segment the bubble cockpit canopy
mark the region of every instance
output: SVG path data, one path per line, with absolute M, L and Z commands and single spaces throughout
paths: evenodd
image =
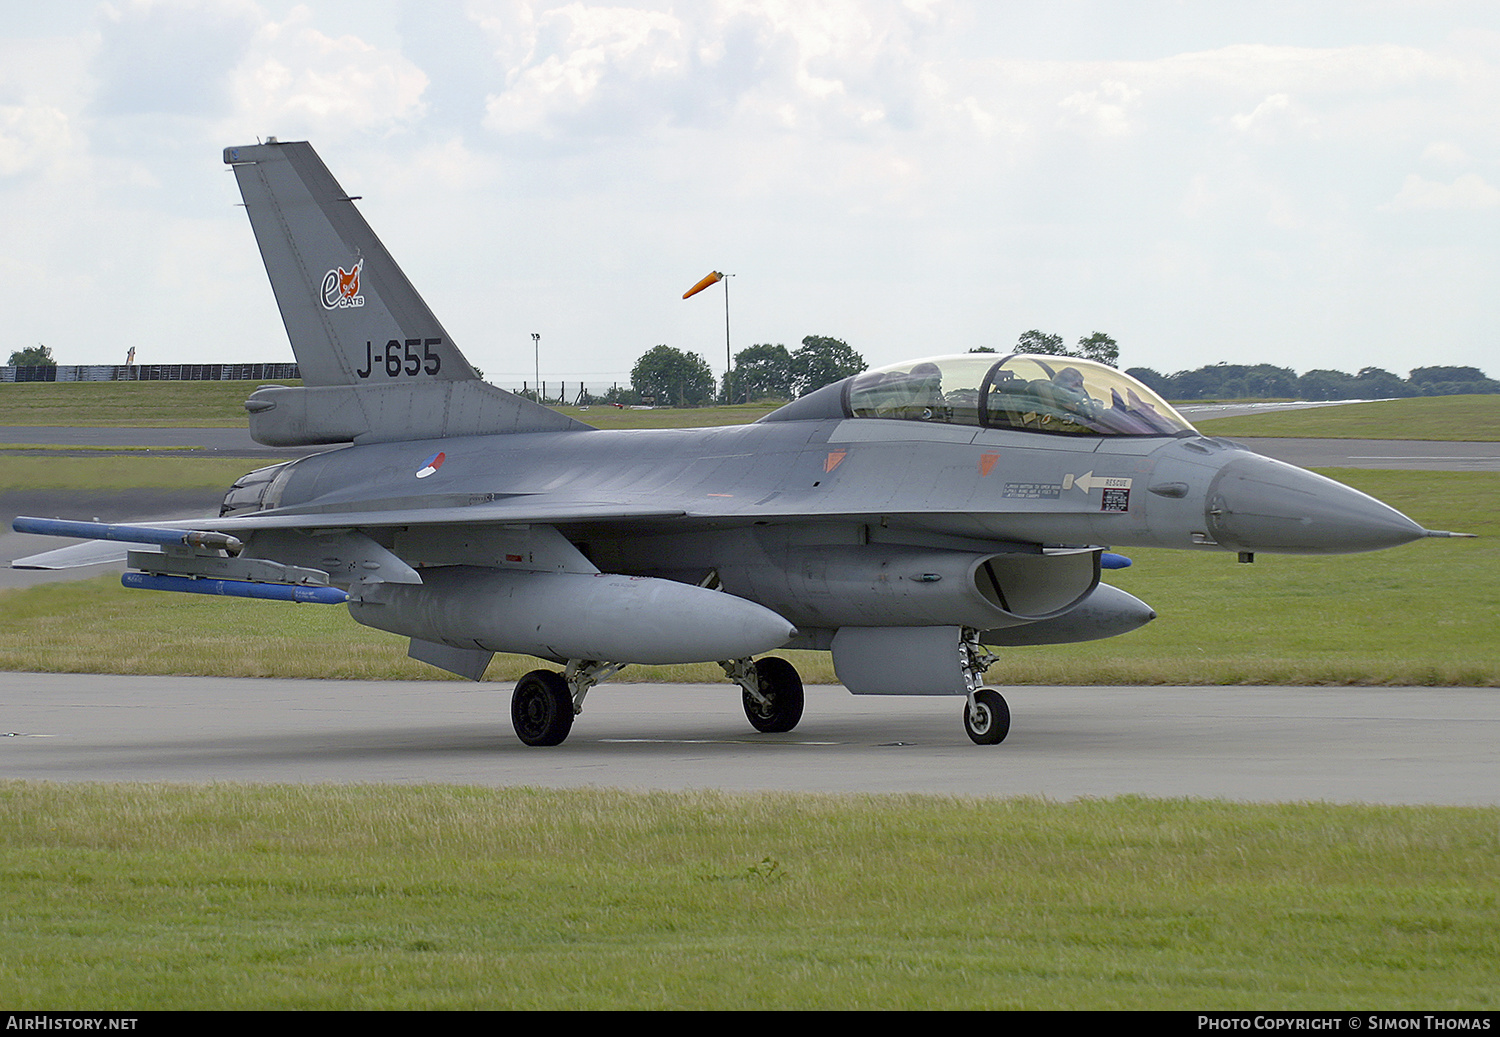
M 1106 365 L 1071 357 L 1019 354 L 1000 356 L 980 353 L 937 357 L 891 365 L 864 372 L 847 381 L 843 409 L 849 417 L 897 419 L 1080 436 L 1173 436 L 1196 431 L 1171 405 L 1133 377 Z

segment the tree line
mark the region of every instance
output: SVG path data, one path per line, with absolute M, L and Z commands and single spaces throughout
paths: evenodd
M 692 407 L 728 401 L 791 400 L 867 369 L 866 360 L 840 338 L 809 334 L 793 351 L 781 344 L 755 344 L 734 354 L 734 367 L 727 379 L 718 379 L 702 356 L 659 344 L 640 356 L 632 370 L 630 388 L 618 387 L 592 402 Z M 1221 363 L 1167 375 L 1143 366 L 1124 370 L 1168 399 L 1287 398 L 1315 401 L 1500 393 L 1500 382 L 1469 366 L 1415 367 L 1406 378 L 1380 368 L 1366 366 L 1354 374 L 1321 368 L 1298 375 L 1294 370 L 1266 364 L 1248 365 Z M 1082 358 L 1118 367 L 1119 345 L 1108 333 L 1094 332 L 1068 348 L 1062 335 L 1032 329 L 1022 333 L 1011 351 Z M 49 347 L 41 344 L 9 354 L 11 366 L 56 366 Z M 997 353 L 994 347 L 980 346 L 970 353 Z
M 1500 393 L 1500 382 L 1489 378 L 1480 369 L 1463 366 L 1415 367 L 1406 378 L 1380 368 L 1366 366 L 1353 375 L 1339 370 L 1317 369 L 1298 375 L 1294 370 L 1270 365 L 1235 365 L 1222 363 L 1166 376 L 1150 368 L 1126 368 L 1126 372 L 1169 399 L 1282 398 L 1315 401 Z
M 701 355 L 658 344 L 639 358 L 631 372 L 631 389 L 615 388 L 601 400 L 607 403 L 636 404 L 648 401 L 667 406 L 700 406 L 712 402 L 748 402 L 796 399 L 824 386 L 868 369 L 865 359 L 841 339 L 819 335 L 804 336 L 800 347 L 790 351 L 784 344 L 755 344 L 734 354 L 732 373 L 718 381 Z M 1100 331 L 1079 339 L 1075 348 L 1066 347 L 1063 337 L 1033 329 L 1023 333 L 1012 351 L 1084 358 L 1117 366 L 1120 347 L 1112 337 Z M 971 353 L 997 353 L 994 347 L 971 348 Z
M 800 347 L 791 351 L 781 344 L 755 344 L 736 353 L 730 378 L 717 381 L 704 358 L 659 344 L 641 357 L 632 371 L 630 389 L 616 389 L 608 402 L 639 403 L 650 399 L 658 405 L 699 406 L 732 398 L 734 403 L 793 399 L 868 368 L 864 358 L 841 339 L 816 335 L 804 337 Z M 1125 371 L 1167 398 L 1182 400 L 1220 398 L 1289 398 L 1313 401 L 1500 393 L 1500 383 L 1472 366 L 1436 366 L 1414 368 L 1406 378 L 1380 368 L 1364 367 L 1355 374 L 1320 368 L 1299 375 L 1296 371 L 1267 364 L 1241 365 L 1221 363 L 1166 375 L 1148 367 L 1128 367 Z M 1119 367 L 1119 345 L 1111 335 L 1097 331 L 1079 338 L 1071 347 L 1060 334 L 1029 329 L 1006 351 L 1080 358 Z M 999 353 L 995 347 L 979 346 L 970 353 Z
M 40 343 L 36 346 L 26 348 L 12 352 L 9 357 L 8 364 L 15 367 L 47 367 L 56 366 L 56 362 L 51 353 L 50 347 Z
M 735 354 L 732 372 L 723 380 L 717 379 L 702 356 L 659 344 L 639 357 L 631 372 L 631 390 L 613 389 L 602 402 L 635 404 L 650 401 L 660 406 L 700 406 L 713 402 L 753 402 L 767 399 L 790 400 L 867 369 L 866 360 L 841 339 L 811 334 L 803 338 L 801 346 L 791 351 L 783 344 L 755 344 Z

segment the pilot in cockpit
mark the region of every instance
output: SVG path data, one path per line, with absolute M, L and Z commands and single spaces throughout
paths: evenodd
M 909 417 L 921 420 L 943 419 L 944 413 L 944 398 L 942 390 L 942 374 L 938 365 L 925 361 L 913 367 L 910 376 L 911 380 L 910 387 L 912 394 Z
M 1055 398 L 1065 406 L 1081 415 L 1090 416 L 1097 412 L 1098 406 L 1095 400 L 1088 394 L 1082 373 L 1075 367 L 1069 366 L 1058 371 L 1051 380 L 1055 390 Z
M 1081 373 L 1077 368 L 1069 366 L 1058 371 L 1053 380 L 1055 384 L 1079 393 L 1084 392 L 1084 379 Z

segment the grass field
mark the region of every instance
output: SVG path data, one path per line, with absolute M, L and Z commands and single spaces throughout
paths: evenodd
M 6 934 L 0 945 L 0 1002 L 12 1010 L 97 1006 L 119 1009 L 846 1008 L 1494 1010 L 1500 1002 L 1500 921 L 1493 865 L 1500 851 L 1500 809 L 1343 807 L 1122 799 L 1068 803 L 899 796 L 835 797 L 432 787 L 47 785 L 0 784 L 0 879 Z
M 0 445 L 5 441 L 3 426 L 115 427 L 124 428 L 163 427 L 243 428 L 247 422 L 244 401 L 259 385 L 251 381 L 201 382 L 0 383 Z M 778 402 L 742 406 L 647 410 L 605 406 L 555 408 L 588 424 L 604 428 L 695 427 L 748 423 L 777 408 Z M 301 384 L 292 380 L 276 384 Z
M 270 462 L 244 458 L 234 459 L 173 456 L 100 456 L 40 457 L 26 451 L 18 453 L 0 453 L 0 492 L 34 490 L 206 489 L 226 490 L 241 475 Z
M 259 385 L 252 381 L 196 381 L 192 382 L 122 382 L 0 383 L 0 424 L 22 426 L 139 427 L 245 427 L 246 419 L 243 402 Z
M 1491 442 L 1500 440 L 1500 395 L 1474 395 L 1393 400 L 1264 413 L 1206 420 L 1194 423 L 1206 435 L 1231 437 L 1332 438 Z

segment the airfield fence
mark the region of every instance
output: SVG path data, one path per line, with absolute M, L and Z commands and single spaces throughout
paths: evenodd
M 0 366 L 0 382 L 97 382 L 120 381 L 209 381 L 226 380 L 271 381 L 300 378 L 299 366 L 294 363 L 268 363 L 261 364 L 70 365 L 22 366 Z M 560 379 L 556 381 L 543 380 L 537 392 L 530 381 L 491 383 L 511 392 L 552 404 L 575 404 L 580 402 L 601 401 L 623 389 L 619 381 L 612 382 Z
M 204 381 L 297 379 L 301 376 L 296 363 L 270 363 L 266 364 L 204 364 L 8 366 L 0 367 L 0 382 Z
M 542 380 L 539 394 L 534 384 L 529 382 L 491 382 L 498 387 L 516 394 L 550 404 L 564 404 L 571 405 L 593 401 L 603 401 L 612 394 L 631 390 L 628 382 L 622 386 L 620 382 L 604 382 L 572 381 L 564 379 L 556 381 Z

